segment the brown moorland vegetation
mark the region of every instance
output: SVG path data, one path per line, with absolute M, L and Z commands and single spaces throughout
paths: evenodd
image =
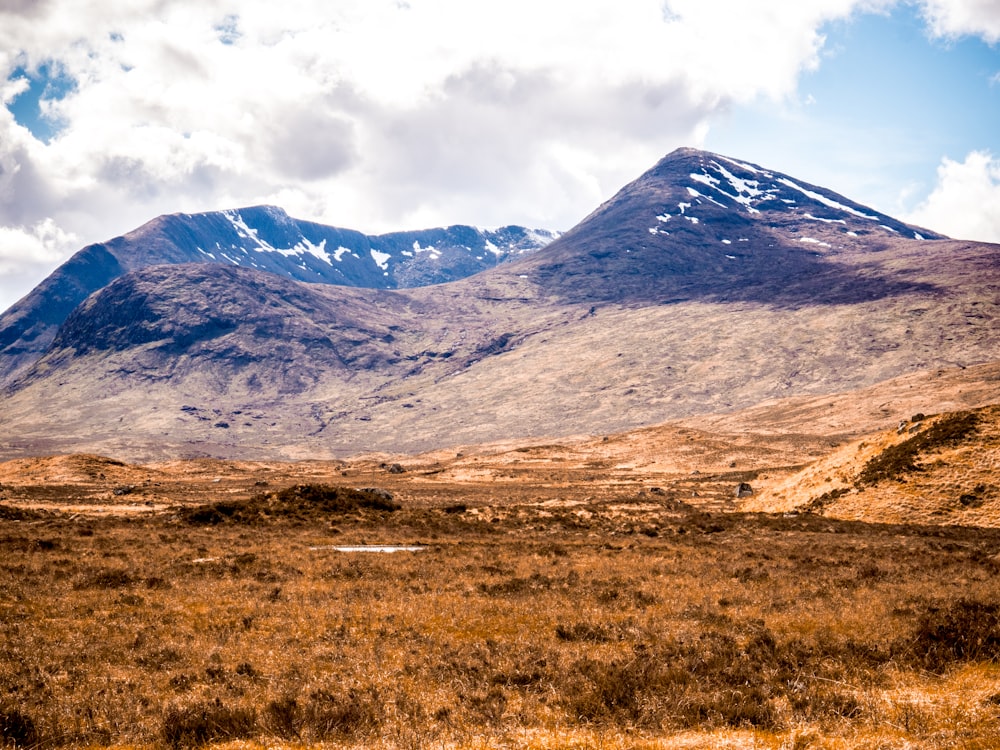
M 996 480 L 1000 462 L 1000 406 L 990 406 L 935 415 L 917 413 L 901 421 L 898 428 L 850 442 L 801 470 L 758 483 L 761 491 L 742 505 L 744 510 L 777 512 L 806 510 L 834 518 L 900 523 L 953 524 L 1000 527 L 1000 483 Z
M 773 515 L 734 512 L 733 485 L 755 476 L 739 471 L 661 476 L 659 485 L 594 462 L 571 466 L 553 446 L 514 451 L 524 462 L 490 467 L 482 457 L 455 457 L 455 462 L 269 464 L 190 462 L 134 467 L 98 457 L 58 457 L 3 469 L 0 512 L 0 742 L 11 747 L 530 747 L 985 748 L 1000 745 L 1000 531 L 986 528 L 877 524 L 829 519 L 812 513 Z M 415 545 L 419 552 L 340 552 L 334 547 L 364 544 Z

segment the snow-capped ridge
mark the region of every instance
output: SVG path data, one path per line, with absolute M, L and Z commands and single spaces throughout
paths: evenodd
M 714 208 L 732 212 L 734 221 L 758 219 L 772 226 L 793 224 L 803 220 L 822 223 L 840 232 L 843 237 L 886 236 L 904 236 L 916 239 L 945 239 L 942 235 L 906 224 L 826 189 L 745 161 L 694 149 L 682 148 L 668 154 L 653 168 L 623 190 L 624 194 L 633 189 L 652 190 L 663 195 L 663 201 L 652 216 L 658 221 L 672 214 L 697 219 L 700 226 L 731 221 Z M 667 234 L 650 229 L 649 234 Z M 657 227 L 653 221 L 646 227 Z

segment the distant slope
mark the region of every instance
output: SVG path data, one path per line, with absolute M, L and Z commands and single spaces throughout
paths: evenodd
M 848 444 L 793 475 L 765 489 L 743 506 L 748 510 L 771 512 L 806 511 L 837 518 L 892 523 L 957 524 L 1000 527 L 1000 489 L 997 485 L 997 468 L 1000 464 L 1000 404 L 976 409 L 933 415 L 915 414 L 900 421 L 897 428 Z
M 49 347 L 58 328 L 73 309 L 89 295 L 124 273 L 159 264 L 208 263 L 254 268 L 299 281 L 383 289 L 402 288 L 442 283 L 465 277 L 542 247 L 558 235 L 554 232 L 509 226 L 494 230 L 460 226 L 372 236 L 349 230 L 293 219 L 282 210 L 269 205 L 227 211 L 162 216 L 121 237 L 82 249 L 0 317 L 0 385 L 11 380 Z
M 679 418 L 733 412 L 771 400 L 849 392 L 905 375 L 1000 361 L 1000 245 L 938 239 L 815 186 L 718 155 L 682 150 L 667 157 L 565 235 L 535 252 L 463 279 L 434 286 L 389 290 L 302 283 L 259 269 L 200 263 L 140 269 L 118 279 L 73 312 L 43 356 L 9 382 L 0 416 L 0 453 L 10 456 L 71 450 L 130 457 L 188 455 L 300 457 L 349 455 L 368 450 L 419 452 L 450 445 L 586 433 L 602 435 Z M 890 408 L 874 426 L 888 427 L 901 417 Z

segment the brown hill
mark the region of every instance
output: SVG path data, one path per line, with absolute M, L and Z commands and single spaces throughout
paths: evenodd
M 404 288 L 452 281 L 492 267 L 508 259 L 532 251 L 551 241 L 557 233 L 511 226 L 490 230 L 461 226 L 371 236 L 354 231 L 294 219 L 275 206 L 258 206 L 225 211 L 161 216 L 120 237 L 82 248 L 8 311 L 0 311 L 0 387 L 8 384 L 46 352 L 67 316 L 90 295 L 126 273 L 157 265 L 195 263 L 253 268 L 298 281 L 380 289 Z
M 915 414 L 901 421 L 897 427 L 848 444 L 792 476 L 773 482 L 742 507 L 747 510 L 771 512 L 806 511 L 835 518 L 876 522 L 1000 526 L 1000 486 L 997 481 L 1000 464 L 1000 406 L 934 415 Z
M 691 416 L 735 412 L 770 400 L 849 392 L 905 375 L 998 361 L 1000 245 L 937 239 L 834 194 L 757 166 L 683 149 L 671 155 L 549 247 L 491 271 L 448 284 L 407 290 L 374 290 L 303 284 L 252 269 L 200 264 L 152 267 L 125 275 L 89 299 L 66 320 L 49 351 L 6 392 L 0 422 L 0 456 L 82 451 L 139 459 L 203 455 L 256 458 L 339 457 L 372 450 L 415 453 L 453 445 L 586 434 L 599 436 Z

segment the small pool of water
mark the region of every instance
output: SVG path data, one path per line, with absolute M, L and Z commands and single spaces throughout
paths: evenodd
M 350 546 L 332 545 L 310 547 L 309 549 L 314 551 L 321 550 L 330 550 L 347 553 L 366 552 L 388 553 L 403 552 L 418 552 L 428 548 L 424 546 L 373 545 L 356 545 Z

